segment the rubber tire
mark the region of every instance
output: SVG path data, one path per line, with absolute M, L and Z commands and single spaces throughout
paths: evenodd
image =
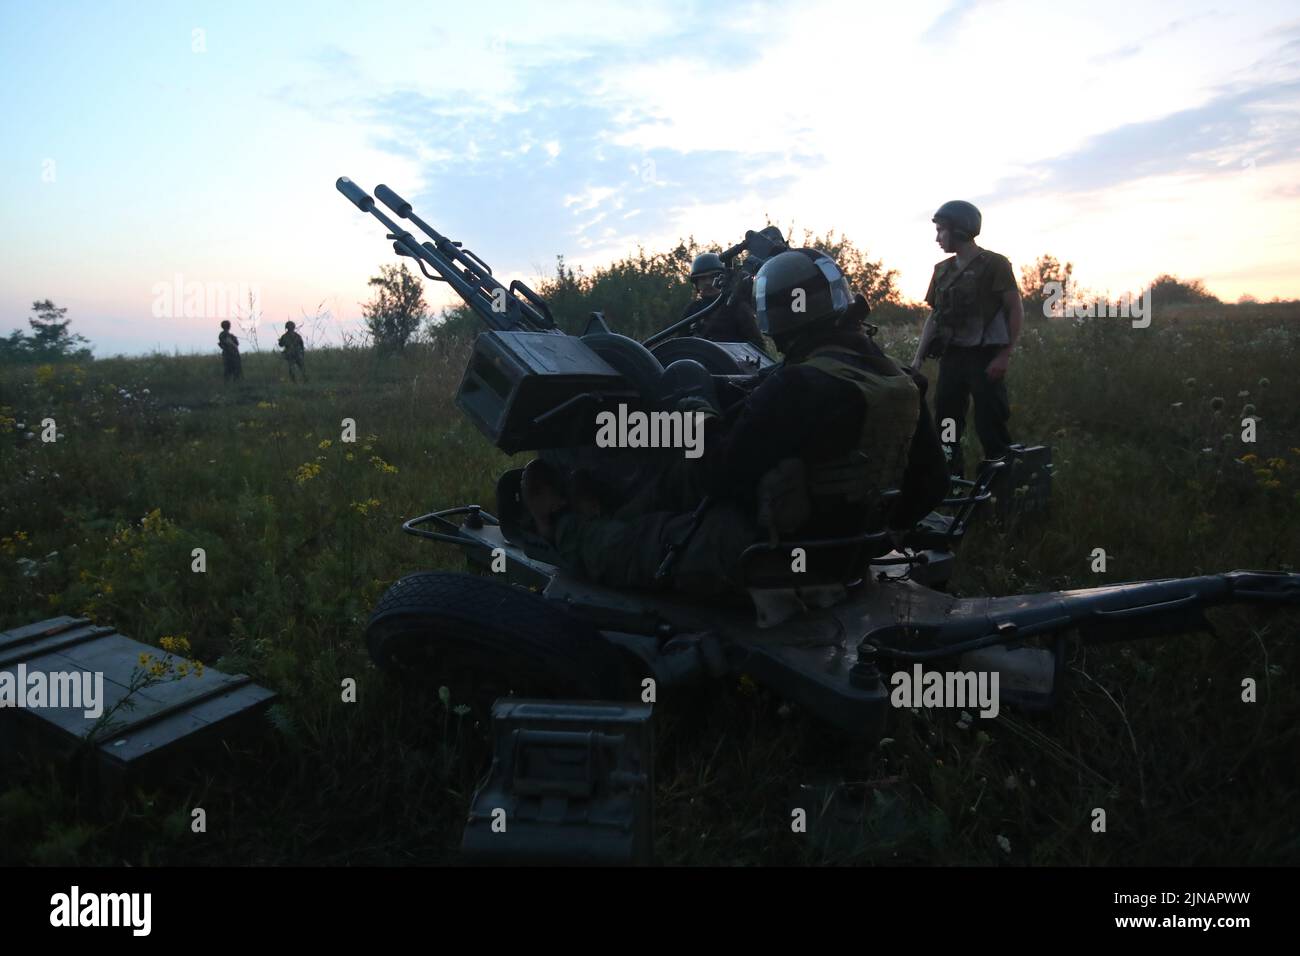
M 474 683 L 479 704 L 490 703 L 488 698 L 512 693 L 551 698 L 620 699 L 626 684 L 623 653 L 603 638 L 595 627 L 570 615 L 546 599 L 524 589 L 486 577 L 448 572 L 419 572 L 405 576 L 391 586 L 374 609 L 366 630 L 367 647 L 377 666 L 448 684 L 452 674 Z M 486 698 L 477 691 L 491 691 Z

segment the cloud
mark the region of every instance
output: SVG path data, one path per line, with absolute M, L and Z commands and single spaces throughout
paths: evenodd
M 1094 136 L 1076 150 L 1027 166 L 1021 175 L 1000 181 L 989 195 L 1004 198 L 1036 192 L 1087 192 L 1154 176 L 1184 174 L 1216 174 L 1292 160 L 1300 149 L 1300 116 L 1295 107 L 1300 98 L 1300 80 L 1263 84 L 1233 92 L 1221 92 L 1201 106 L 1175 112 L 1154 120 L 1127 124 Z
M 685 211 L 703 204 L 729 203 L 757 191 L 782 190 L 796 174 L 784 147 L 779 151 L 645 147 L 620 140 L 622 134 L 656 119 L 631 103 L 613 96 L 593 97 L 585 80 L 539 68 L 521 71 L 519 89 L 506 108 L 459 92 L 454 96 L 402 90 L 374 98 L 361 107 L 376 131 L 372 145 L 404 157 L 419 157 L 424 188 L 408 196 L 400 183 L 390 183 L 438 230 L 474 244 L 489 236 L 494 246 L 480 253 L 500 269 L 536 260 L 540 248 L 551 254 L 625 251 L 649 236 L 673 231 Z M 801 164 L 815 167 L 817 158 L 804 156 Z
M 334 44 L 326 44 L 309 57 L 309 61 L 314 63 L 333 76 L 343 76 L 351 78 L 355 78 L 360 75 L 359 60 L 357 56 Z
M 1153 42 L 1175 34 L 1189 25 L 1217 13 L 1212 10 L 1200 15 L 1173 20 L 1161 27 L 1114 51 L 1097 55 L 1091 58 L 1090 63 L 1094 65 L 1112 64 L 1116 60 L 1129 58 L 1146 50 Z
M 979 0 L 956 0 L 944 9 L 920 37 L 923 43 L 939 44 L 947 41 L 957 32 L 979 5 Z

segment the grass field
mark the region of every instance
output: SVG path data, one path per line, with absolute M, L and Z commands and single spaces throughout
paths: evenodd
M 317 351 L 308 356 L 311 384 L 294 386 L 274 355 L 245 356 L 245 382 L 223 387 L 218 356 L 165 356 L 0 370 L 0 628 L 62 614 L 84 614 L 149 644 L 184 636 L 198 659 L 228 672 L 244 672 L 281 694 L 259 737 L 241 750 L 104 812 L 83 803 L 50 766 L 7 767 L 0 788 L 0 863 L 124 864 L 432 863 L 453 861 L 470 795 L 487 759 L 486 725 L 451 701 L 401 688 L 371 666 L 361 637 L 368 610 L 391 582 L 410 570 L 463 567 L 459 552 L 398 533 L 402 518 L 452 504 L 491 501 L 495 477 L 509 463 L 459 415 L 452 400 L 468 348 L 459 342 L 383 360 L 366 351 Z M 899 711 L 889 741 L 873 751 L 839 738 L 749 681 L 720 683 L 701 699 L 667 701 L 657 709 L 657 853 L 665 864 L 877 863 L 1014 864 L 1268 864 L 1300 862 L 1299 614 L 1231 608 L 1210 612 L 1218 633 L 1073 650 L 1070 687 L 1058 711 L 1043 717 L 1010 712 L 963 729 L 952 711 Z M 1009 536 L 983 524 L 965 542 L 953 588 L 963 594 L 1010 593 L 1243 568 L 1300 569 L 1300 310 L 1242 306 L 1157 315 L 1148 330 L 1118 319 L 1030 326 L 1011 367 L 1012 427 L 1018 440 L 1051 443 L 1057 467 L 1050 520 Z M 910 358 L 915 332 L 887 327 L 880 336 L 895 358 Z M 809 809 L 810 833 L 791 833 L 791 808 Z M 1242 443 L 1242 417 L 1257 414 L 1258 441 Z M 208 833 L 190 832 L 191 808 L 207 810 Z M 340 681 L 357 679 L 358 702 L 341 702 Z M 1107 550 L 1107 573 L 1090 571 L 1093 548 Z M 1258 702 L 1241 702 L 1244 677 L 1258 681 Z M 206 549 L 207 572 L 190 572 L 194 547 Z M 355 419 L 357 442 L 340 442 L 343 418 Z M 54 418 L 58 441 L 39 440 L 45 418 Z M 1091 830 L 1094 808 L 1106 809 L 1106 833 Z

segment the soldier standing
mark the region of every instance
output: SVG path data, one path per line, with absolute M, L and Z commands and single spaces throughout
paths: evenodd
M 986 460 L 1006 456 L 1013 439 L 1008 428 L 1010 409 L 1006 380 L 1010 357 L 1023 325 L 1023 306 L 1011 264 L 1006 257 L 979 247 L 973 240 L 981 232 L 982 218 L 978 209 L 967 201 L 945 202 L 934 215 L 937 243 L 952 256 L 936 264 L 925 299 L 931 308 L 912 367 L 918 368 L 926 358 L 940 358 L 935 404 L 936 424 L 949 452 L 952 474 L 961 476 L 963 465 L 960 445 L 968 406 L 973 398 L 976 429 Z
M 305 346 L 303 339 L 295 330 L 295 322 L 287 321 L 285 325 L 286 332 L 278 339 L 278 346 L 283 349 L 282 356 L 288 362 L 291 381 L 296 382 L 295 367 L 302 372 L 303 382 L 307 381 L 304 362 Z
M 242 380 L 242 365 L 239 347 L 239 340 L 230 330 L 231 324 L 229 320 L 223 320 L 220 325 L 222 330 L 219 334 L 218 344 L 222 354 L 223 364 L 223 378 L 225 382 Z
M 747 342 L 764 352 L 765 346 L 748 295 L 739 295 L 733 303 L 720 302 L 699 324 L 697 335 L 705 339 L 722 342 Z M 697 255 L 692 264 L 690 278 L 698 295 L 684 310 L 682 318 L 686 319 L 711 306 L 724 291 L 726 268 L 720 255 L 710 252 Z

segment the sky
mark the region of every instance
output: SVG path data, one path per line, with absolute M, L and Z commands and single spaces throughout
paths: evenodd
M 556 255 L 589 269 L 636 251 L 669 249 L 681 236 L 728 245 L 769 221 L 818 233 L 835 228 L 899 273 L 903 295 L 919 300 L 940 257 L 930 217 L 943 200 L 973 200 L 985 214 L 980 243 L 1023 266 L 1046 252 L 1073 263 L 1080 284 L 1098 292 L 1136 290 L 1162 271 L 1201 280 L 1225 301 L 1300 297 L 1300 5 L 1294 3 L 956 2 L 479 2 L 451 7 L 423 2 L 24 3 L 0 0 L 0 101 L 7 141 L 0 153 L 0 334 L 25 325 L 34 300 L 53 299 L 100 354 L 214 350 L 221 317 L 248 324 L 247 296 L 255 293 L 263 349 L 286 321 L 328 310 L 327 339 L 355 329 L 377 267 L 397 261 L 379 225 L 334 190 L 342 174 L 366 188 L 386 182 L 442 233 L 465 242 L 502 276 L 533 282 L 554 271 Z M 436 306 L 448 303 L 445 287 L 430 284 L 425 296 Z

